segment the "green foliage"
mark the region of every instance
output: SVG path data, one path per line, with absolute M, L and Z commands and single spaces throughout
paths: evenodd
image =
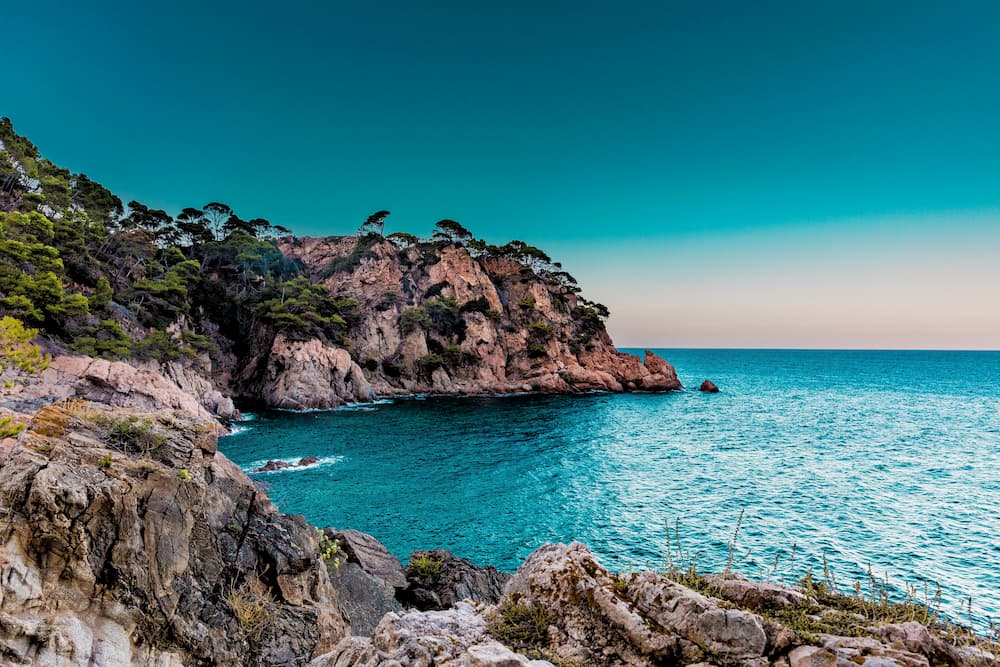
M 415 558 L 410 561 L 406 568 L 407 572 L 425 580 L 432 580 L 438 577 L 441 571 L 443 563 L 441 560 L 435 559 L 426 554 L 421 553 Z
M 317 529 L 319 540 L 319 554 L 322 561 L 335 568 L 339 567 L 343 553 L 338 541 L 334 538 L 326 535 L 323 531 Z
M 539 358 L 548 356 L 548 349 L 543 343 L 532 342 L 527 347 L 527 352 L 529 357 L 534 358 Z
M 462 225 L 456 221 L 448 219 L 444 219 L 435 224 L 437 231 L 433 234 L 434 238 L 448 242 L 461 244 L 472 239 L 472 233 Z
M 445 365 L 444 359 L 440 354 L 434 353 L 430 353 L 418 359 L 418 365 L 421 370 L 426 373 L 429 374 Z
M 401 377 L 404 369 L 398 362 L 386 358 L 382 363 L 382 370 L 385 375 L 390 378 L 397 378 Z
M 518 651 L 543 651 L 551 646 L 551 640 L 547 630 L 552 621 L 544 609 L 536 605 L 528 605 L 509 599 L 503 602 L 489 628 L 491 634 L 505 644 Z
M 530 337 L 536 340 L 544 340 L 548 339 L 552 336 L 553 330 L 552 326 L 546 322 L 539 320 L 529 324 L 528 329 L 529 337 Z
M 8 416 L 6 417 L 0 417 L 0 440 L 11 437 L 15 437 L 21 433 L 27 426 L 23 423 L 18 423 L 13 420 L 13 417 Z
M 108 454 L 99 459 L 97 463 L 98 467 L 105 469 L 109 469 L 113 463 L 113 459 L 112 455 Z
M 183 468 L 178 471 L 178 478 L 183 481 L 189 481 L 192 479 L 192 475 L 190 471 L 185 468 Z
M 520 308 L 525 309 L 533 309 L 536 304 L 535 298 L 527 296 L 519 300 L 517 304 Z
M 460 312 L 464 313 L 469 312 L 477 312 L 487 314 L 490 312 L 490 305 L 488 300 L 485 297 L 481 296 L 465 303 L 460 307 Z
M 147 417 L 141 420 L 136 415 L 118 419 L 112 422 L 104 439 L 106 444 L 127 453 L 139 453 L 145 455 L 166 443 L 167 439 L 164 435 L 157 433 L 151 419 Z
M 460 316 L 460 307 L 455 297 L 436 297 L 425 302 L 424 306 L 435 331 L 448 338 L 456 336 L 463 339 L 465 330 L 465 323 Z
M 401 330 L 404 334 L 408 334 L 415 330 L 428 328 L 433 324 L 426 308 L 422 306 L 416 306 L 404 310 L 400 315 L 399 322 Z
M 359 237 L 351 251 L 348 255 L 335 258 L 329 262 L 322 272 L 323 278 L 342 272 L 353 272 L 366 259 L 374 258 L 376 256 L 372 248 L 379 241 L 380 237 L 373 234 Z
M 396 248 L 400 250 L 415 246 L 420 243 L 420 239 L 416 236 L 412 234 L 404 232 L 394 232 L 386 237 Z
M 324 286 L 312 283 L 303 275 L 290 280 L 282 281 L 265 291 L 262 299 L 251 306 L 257 317 L 293 339 L 305 339 L 316 337 L 332 340 L 339 340 L 339 336 L 349 325 L 342 313 L 348 314 L 353 318 L 357 316 L 358 303 L 353 300 L 336 300 Z
M 4 316 L 0 321 L 0 373 L 11 367 L 19 371 L 32 374 L 39 373 L 48 367 L 50 359 L 49 355 L 42 353 L 40 348 L 34 341 L 39 332 L 37 329 L 26 328 L 21 321 L 9 316 Z
M 444 362 L 444 365 L 450 368 L 457 368 L 463 366 L 472 365 L 481 361 L 480 357 L 474 352 L 462 349 L 459 345 L 446 345 L 442 347 L 440 355 Z
M 68 347 L 77 353 L 89 356 L 97 356 L 108 359 L 126 359 L 132 354 L 133 342 L 118 322 L 110 319 L 99 320 L 99 325 L 89 325 L 81 327 L 73 340 L 69 343 Z

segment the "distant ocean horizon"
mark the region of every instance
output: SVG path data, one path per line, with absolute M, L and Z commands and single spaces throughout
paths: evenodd
M 702 570 L 724 569 L 730 540 L 741 512 L 745 514 L 736 545 L 734 568 L 752 577 L 794 581 L 810 571 L 820 577 L 824 559 L 846 592 L 855 579 L 868 586 L 868 569 L 880 579 L 887 574 L 899 592 L 908 583 L 931 593 L 940 583 L 944 610 L 956 620 L 983 628 L 1000 617 L 1000 351 L 650 348 L 674 364 L 687 391 L 673 393 L 406 399 L 318 413 L 265 412 L 240 425 L 243 432 L 220 440 L 220 449 L 248 472 L 268 460 L 317 456 L 321 461 L 305 469 L 256 474 L 282 511 L 303 514 L 314 524 L 356 529 L 373 534 L 405 562 L 412 549 L 445 548 L 474 562 L 512 570 L 543 542 L 578 540 L 587 544 L 613 570 L 665 567 L 668 525 L 676 560 L 695 560 Z M 703 378 L 715 381 L 722 393 L 710 395 L 695 391 Z M 621 348 L 639 355 L 645 348 Z

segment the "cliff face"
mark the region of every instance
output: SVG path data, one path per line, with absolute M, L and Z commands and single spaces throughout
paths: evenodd
M 282 515 L 236 466 L 216 452 L 215 423 L 179 413 L 146 413 L 72 400 L 40 409 L 0 467 L 0 577 L 4 583 L 0 599 L 0 652 L 4 664 L 66 665 L 190 665 L 295 664 L 329 647 L 348 632 L 339 613 L 315 532 L 302 518 Z
M 430 252 L 419 246 L 400 249 L 385 239 L 367 243 L 354 237 L 285 239 L 278 245 L 286 257 L 301 262 L 311 279 L 326 286 L 334 296 L 359 301 L 358 318 L 346 333 L 352 354 L 374 392 L 384 395 L 412 393 L 446 393 L 469 394 L 522 392 L 659 391 L 682 388 L 672 366 L 648 352 L 645 362 L 615 350 L 599 314 L 559 282 L 547 281 L 519 262 L 499 257 L 474 257 L 467 248 L 457 244 L 439 244 Z M 360 258 L 353 262 L 342 262 L 353 253 Z

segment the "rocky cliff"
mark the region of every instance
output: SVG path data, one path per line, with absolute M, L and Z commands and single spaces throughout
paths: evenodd
M 682 388 L 671 365 L 648 352 L 645 361 L 617 351 L 608 335 L 600 311 L 547 271 L 539 271 L 511 258 L 476 254 L 460 243 L 400 246 L 380 237 L 341 237 L 337 238 L 286 238 L 278 244 L 284 256 L 301 263 L 312 280 L 325 286 L 337 298 L 354 300 L 360 305 L 344 341 L 374 394 L 386 395 L 415 393 L 490 394 L 532 391 L 558 393 L 594 391 L 662 391 Z M 344 393 L 356 398 L 357 387 L 348 387 Z

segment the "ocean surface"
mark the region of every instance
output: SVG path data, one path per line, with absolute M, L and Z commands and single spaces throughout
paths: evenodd
M 734 568 L 752 577 L 795 581 L 811 569 L 822 578 L 823 559 L 845 593 L 857 579 L 868 589 L 868 572 L 891 581 L 898 593 L 909 583 L 932 596 L 940 583 L 944 610 L 955 619 L 981 628 L 1000 619 L 1000 352 L 824 351 L 670 349 L 657 351 L 674 364 L 688 391 L 660 394 L 408 399 L 334 411 L 305 413 L 271 412 L 251 415 L 239 432 L 220 441 L 220 449 L 248 472 L 269 459 L 321 458 L 308 468 L 250 475 L 264 484 L 281 511 L 303 514 L 315 525 L 358 529 L 376 536 L 405 563 L 412 549 L 444 547 L 475 562 L 512 570 L 543 542 L 584 541 L 612 570 L 665 567 L 669 525 L 673 563 L 711 571 L 724 569 L 740 513 L 745 513 L 733 552 Z M 711 395 L 694 391 L 705 377 L 715 381 L 723 392 Z

